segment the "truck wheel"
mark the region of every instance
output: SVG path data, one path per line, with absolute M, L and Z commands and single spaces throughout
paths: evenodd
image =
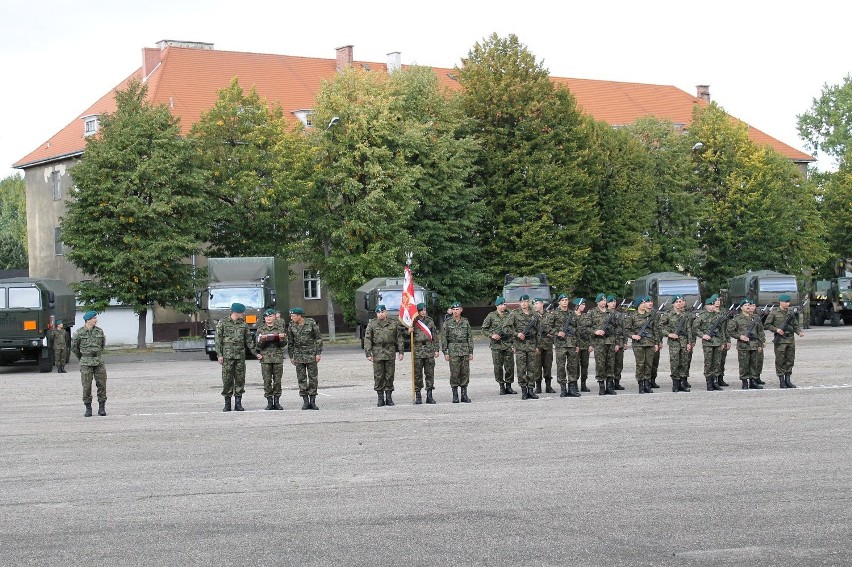
M 832 310 L 830 317 L 831 326 L 836 327 L 840 325 L 840 316 L 837 312 Z
M 217 361 L 218 357 L 217 358 L 217 353 L 213 352 L 208 353 L 208 354 L 210 361 Z
M 48 347 L 41 350 L 38 355 L 38 364 L 39 372 L 43 373 L 47 373 L 52 371 L 53 366 L 53 362 L 54 352 L 52 348 Z

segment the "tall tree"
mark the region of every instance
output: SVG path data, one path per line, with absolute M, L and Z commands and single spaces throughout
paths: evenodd
M 18 175 L 10 175 L 0 181 L 0 269 L 24 269 L 28 268 L 26 208 L 25 187 L 24 179 Z
M 848 156 L 842 161 L 838 171 L 817 176 L 819 187 L 820 201 L 819 205 L 820 213 L 825 230 L 825 235 L 829 258 L 822 275 L 828 276 L 834 273 L 830 270 L 837 258 L 852 258 L 852 217 L 849 213 L 850 203 L 852 203 L 852 157 Z
M 71 248 L 66 257 L 80 269 L 94 278 L 75 285 L 82 301 L 98 309 L 103 309 L 113 300 L 132 307 L 139 317 L 138 348 L 146 345 L 147 308 L 154 302 L 186 312 L 194 310 L 194 297 L 198 282 L 186 258 L 199 252 L 199 244 L 206 235 L 203 178 L 195 166 L 190 146 L 180 135 L 179 122 L 164 105 L 153 106 L 147 99 L 147 87 L 134 80 L 126 89 L 115 93 L 117 111 L 102 117 L 99 134 L 89 139 L 81 161 L 71 171 L 76 190 L 61 224 L 63 240 Z
M 839 164 L 843 162 L 852 148 L 852 75 L 847 75 L 841 84 L 835 85 L 824 84 L 820 97 L 814 99 L 810 110 L 797 117 L 797 124 L 800 137 L 805 141 L 807 148 L 815 153 L 822 152 L 835 158 Z

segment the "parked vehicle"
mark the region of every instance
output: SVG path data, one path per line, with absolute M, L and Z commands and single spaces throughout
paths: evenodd
M 389 319 L 397 319 L 399 315 L 399 310 L 402 300 L 404 277 L 379 277 L 370 280 L 356 290 L 355 295 L 356 335 L 361 341 L 362 349 L 364 345 L 364 332 L 370 320 L 376 317 L 375 309 L 377 305 L 383 304 L 387 308 Z M 427 311 L 440 329 L 443 319 L 437 312 L 437 303 L 438 297 L 436 292 L 431 292 L 425 288 L 415 283 L 414 288 L 415 303 L 427 303 Z
M 852 325 L 852 259 L 846 258 L 835 261 L 835 278 L 828 280 L 814 280 L 811 293 L 811 307 L 810 312 L 812 325 L 820 326 L 824 324 L 825 320 L 829 320 L 831 325 L 837 327 L 842 320 L 846 325 Z

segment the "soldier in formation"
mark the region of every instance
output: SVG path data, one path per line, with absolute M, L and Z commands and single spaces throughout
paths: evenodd
M 783 293 L 779 298 L 779 309 L 771 312 L 764 323 L 765 329 L 773 334 L 773 340 L 775 356 L 775 370 L 779 380 L 780 388 L 797 388 L 790 380 L 795 358 L 795 335 L 804 336 L 799 321 L 798 313 L 790 308 L 791 296 Z
M 581 397 L 577 385 L 578 355 L 579 351 L 578 340 L 579 317 L 570 303 L 567 295 L 563 293 L 558 296 L 557 303 L 558 307 L 554 310 L 548 323 L 550 332 L 553 337 L 557 375 L 557 381 L 560 385 L 560 397 Z
M 586 309 L 587 304 L 584 298 L 576 298 L 573 302 L 579 322 L 578 335 L 578 375 L 580 379 L 580 392 L 591 392 L 587 386 L 588 373 L 590 356 L 592 349 L 587 332 L 587 327 L 584 322 L 588 316 Z
M 57 368 L 57 373 L 66 373 L 65 366 L 68 359 L 68 347 L 67 340 L 68 332 L 66 331 L 62 320 L 55 321 L 55 329 L 51 333 L 51 340 L 53 345 L 54 359 L 54 363 Z
M 377 316 L 369 322 L 365 330 L 364 341 L 364 347 L 367 359 L 372 362 L 374 377 L 374 389 L 377 393 L 378 398 L 377 407 L 393 406 L 392 393 L 394 389 L 395 359 L 403 360 L 404 343 L 400 325 L 398 321 L 388 321 L 386 305 L 378 304 L 375 310 Z
M 260 361 L 262 356 L 253 342 L 250 331 L 245 321 L 245 306 L 240 303 L 232 303 L 229 318 L 221 320 L 217 325 L 215 335 L 215 348 L 218 355 L 218 361 L 222 368 L 223 396 L 225 402 L 223 412 L 231 412 L 231 399 L 234 398 L 234 411 L 244 411 L 241 401 L 245 388 L 245 351 L 249 351 Z
M 80 362 L 81 377 L 85 410 L 84 417 L 92 417 L 92 382 L 95 381 L 99 406 L 98 411 L 98 416 L 106 416 L 105 405 L 107 398 L 107 374 L 103 359 L 103 353 L 105 346 L 105 336 L 101 328 L 97 327 L 97 313 L 90 310 L 83 315 L 84 326 L 76 331 L 71 341 L 71 351 Z
M 736 339 L 740 379 L 742 383 L 742 389 L 763 389 L 757 381 L 760 370 L 759 356 L 762 352 L 765 339 L 764 329 L 759 315 L 755 314 L 755 303 L 753 299 L 747 298 L 742 303 L 740 313 L 731 319 L 728 323 L 728 334 Z
M 471 401 L 467 394 L 467 389 L 470 377 L 470 362 L 473 358 L 473 331 L 467 319 L 461 316 L 462 312 L 462 306 L 458 301 L 451 304 L 452 317 L 444 323 L 441 338 L 441 349 L 450 365 L 450 383 L 452 391 L 452 403 L 470 403 Z
M 535 358 L 538 348 L 540 322 L 538 318 L 530 307 L 530 297 L 524 293 L 519 300 L 519 308 L 512 311 L 506 319 L 503 328 L 504 333 L 513 337 L 516 366 L 519 384 L 521 388 L 522 399 L 539 399 L 535 392 Z
M 688 382 L 688 377 L 692 351 L 694 344 L 692 314 L 686 310 L 686 304 L 683 296 L 677 295 L 672 298 L 672 310 L 665 313 L 661 320 L 661 334 L 668 338 L 670 365 L 673 392 L 689 392 L 691 388 Z
M 595 357 L 595 376 L 599 386 L 599 395 L 615 395 L 614 384 L 614 354 L 619 348 L 617 343 L 620 330 L 614 314 L 607 309 L 607 297 L 605 293 L 599 293 L 596 297 L 596 307 L 591 310 L 584 322 L 589 336 Z
M 276 317 L 275 310 L 269 308 L 263 314 L 264 323 L 257 328 L 256 335 L 257 348 L 262 355 L 261 366 L 261 371 L 264 387 L 264 395 L 267 400 L 266 410 L 282 410 L 280 399 L 282 390 L 281 383 L 283 371 L 283 363 L 287 337 L 284 327 Z
M 533 305 L 534 310 L 540 322 L 541 328 L 539 347 L 536 357 L 536 381 L 535 393 L 542 393 L 542 381 L 545 382 L 545 393 L 555 393 L 552 387 L 553 343 L 553 338 L 550 332 L 550 324 L 549 320 L 552 316 L 552 312 L 545 312 L 545 300 L 541 298 L 535 298 Z
M 502 296 L 498 296 L 495 301 L 496 308 L 486 316 L 481 328 L 483 335 L 489 338 L 495 379 L 500 387 L 500 395 L 517 394 L 510 386 L 514 381 L 514 361 L 512 336 L 506 333 L 503 328 L 508 315 L 505 300 Z
M 318 365 L 320 361 L 323 347 L 323 342 L 319 326 L 313 318 L 305 318 L 303 308 L 295 307 L 289 310 L 290 320 L 287 335 L 287 345 L 291 364 L 295 366 L 300 395 L 303 400 L 302 410 L 319 410 L 316 401 L 318 382 Z
M 631 338 L 636 368 L 636 376 L 640 394 L 653 393 L 651 381 L 654 354 L 659 351 L 660 343 L 656 314 L 653 307 L 653 300 L 648 296 L 641 296 L 635 299 L 637 310 L 625 318 L 625 334 Z
M 616 340 L 616 347 L 614 357 L 613 369 L 614 379 L 614 390 L 626 390 L 620 383 L 624 364 L 624 355 L 626 344 L 626 336 L 624 330 L 624 323 L 625 315 L 619 309 L 616 295 L 611 294 L 607 296 L 607 307 L 610 313 L 614 314 L 616 324 L 619 331 Z
M 726 315 L 720 312 L 721 301 L 716 293 L 705 300 L 705 309 L 697 317 L 694 322 L 694 333 L 696 338 L 701 337 L 704 359 L 704 373 L 707 391 L 718 391 L 723 390 L 718 382 L 721 376 L 721 354 L 724 348 L 724 344 L 729 342 L 727 334 Z
M 418 316 L 413 327 L 414 348 L 415 404 L 422 405 L 422 390 L 425 384 L 427 404 L 436 404 L 433 396 L 434 384 L 435 359 L 439 356 L 439 341 L 438 332 L 434 320 L 428 316 L 426 303 L 417 303 Z

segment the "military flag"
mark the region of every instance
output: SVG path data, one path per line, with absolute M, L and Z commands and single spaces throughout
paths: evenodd
M 402 323 L 411 329 L 417 316 L 417 310 L 414 289 L 414 283 L 410 269 L 407 264 L 404 269 L 404 281 L 400 306 L 399 311 L 399 318 Z

